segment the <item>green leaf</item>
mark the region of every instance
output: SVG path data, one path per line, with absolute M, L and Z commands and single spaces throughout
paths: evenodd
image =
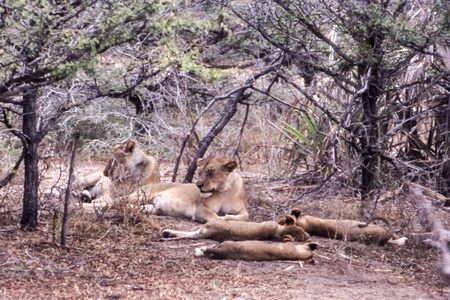
M 310 141 L 307 137 L 297 130 L 287 123 L 283 121 L 281 121 L 286 128 L 287 131 L 292 134 L 300 140 L 309 145 Z
M 316 131 L 317 126 L 313 119 L 309 119 L 311 118 L 304 112 L 302 112 L 302 114 L 307 123 L 308 123 L 309 129 L 310 132 L 315 135 L 317 134 L 317 129 Z

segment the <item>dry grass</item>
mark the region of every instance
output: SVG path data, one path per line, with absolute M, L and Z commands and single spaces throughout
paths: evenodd
M 293 298 L 380 299 L 404 298 L 443 299 L 450 293 L 449 287 L 437 271 L 436 266 L 440 261 L 439 253 L 421 242 L 417 217 L 406 193 L 397 194 L 379 203 L 377 213 L 388 218 L 398 232 L 411 238 L 404 248 L 371 246 L 313 237 L 322 247 L 317 251 L 316 264 L 304 264 L 280 262 L 256 262 L 222 261 L 193 258 L 194 247 L 214 243 L 206 241 L 160 242 L 160 229 L 168 228 L 189 230 L 199 225 L 188 220 L 159 216 L 151 216 L 127 209 L 111 210 L 104 214 L 86 214 L 74 209 L 69 228 L 68 248 L 59 247 L 60 212 L 67 171 L 66 159 L 62 158 L 42 164 L 41 201 L 40 227 L 37 232 L 26 233 L 16 229 L 20 212 L 21 192 L 21 177 L 17 177 L 12 184 L 0 191 L 0 299 L 30 298 L 41 299 L 170 299 L 279 299 L 280 295 Z M 240 170 L 246 184 L 248 207 L 251 221 L 276 220 L 294 208 L 300 208 L 303 213 L 325 218 L 357 219 L 358 197 L 345 185 L 346 179 L 334 178 L 317 191 L 309 193 L 318 181 L 317 176 L 306 177 L 295 186 L 289 185 L 287 181 L 274 181 L 286 167 L 289 152 L 272 146 L 272 140 L 279 138 L 266 123 L 263 115 L 254 114 L 250 119 L 239 155 Z M 239 125 L 238 121 L 234 127 L 220 136 L 215 146 L 208 153 L 230 156 L 234 151 Z M 148 153 L 163 158 L 161 168 L 164 181 L 170 181 L 172 174 L 174 151 L 158 155 L 159 150 L 172 145 L 162 144 L 157 148 L 148 148 Z M 81 176 L 103 165 L 104 161 L 80 157 L 77 166 L 77 176 Z M 450 226 L 449 212 L 438 209 L 438 215 L 446 227 Z M 190 155 L 195 151 L 192 147 L 183 162 L 178 180 L 182 180 Z
M 0 231 L 0 242 L 2 246 L 0 253 L 0 293 L 3 299 L 31 298 L 38 299 L 85 298 L 104 299 L 199 299 L 235 298 L 250 299 L 279 299 L 280 295 L 296 298 L 327 298 L 344 299 L 348 298 L 377 299 L 406 298 L 443 299 L 449 290 L 435 268 L 439 260 L 437 251 L 412 244 L 402 248 L 390 246 L 382 247 L 317 238 L 312 239 L 321 244 L 314 264 L 277 262 L 246 262 L 213 260 L 193 257 L 194 248 L 216 242 L 203 240 L 195 241 L 161 242 L 160 228 L 173 228 L 190 230 L 199 225 L 188 220 L 159 216 L 150 217 L 139 213 L 125 215 L 118 211 L 111 211 L 107 214 L 85 214 L 75 209 L 70 224 L 68 248 L 60 247 L 58 241 L 59 218 L 55 220 L 51 214 L 40 215 L 41 225 L 36 232 L 27 233 L 16 229 L 17 216 L 10 214 L 10 221 L 3 221 Z M 266 183 L 262 183 L 270 193 L 256 201 L 251 188 L 248 192 L 250 197 L 249 206 L 252 219 L 259 220 L 276 218 L 274 211 L 280 211 L 284 200 L 295 196 L 292 191 L 281 190 Z M 326 199 L 319 202 L 311 195 L 303 200 L 303 209 L 308 212 L 326 213 L 325 203 L 330 207 L 338 207 L 341 200 Z

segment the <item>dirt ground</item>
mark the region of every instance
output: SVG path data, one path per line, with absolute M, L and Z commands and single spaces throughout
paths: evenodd
M 177 241 L 160 241 L 162 228 L 190 230 L 200 225 L 192 221 L 164 216 L 147 216 L 138 212 L 111 211 L 106 214 L 86 214 L 75 208 L 72 213 L 67 249 L 59 246 L 59 230 L 60 216 L 54 213 L 56 209 L 45 202 L 46 208 L 41 212 L 39 229 L 34 232 L 24 232 L 17 229 L 18 213 L 8 205 L 0 208 L 0 299 L 279 299 L 283 297 L 295 299 L 447 299 L 450 295 L 450 286 L 437 271 L 441 256 L 436 250 L 415 242 L 408 242 L 405 247 L 367 245 L 313 237 L 311 241 L 317 241 L 321 246 L 316 252 L 315 263 L 274 261 L 268 262 L 256 262 L 221 260 L 193 257 L 194 248 L 215 243 L 207 240 Z M 312 194 L 294 203 L 288 199 L 296 199 L 293 192 L 266 182 L 263 188 L 248 188 L 249 210 L 252 221 L 275 219 L 293 205 L 302 205 L 310 214 L 320 207 L 317 203 L 324 203 L 320 196 Z M 56 176 L 48 174 L 41 185 L 48 187 L 55 185 L 45 180 L 55 180 Z M 245 174 L 246 186 L 252 185 L 253 174 Z M 258 200 L 260 194 L 274 201 Z M 84 168 L 92 169 L 93 163 L 85 163 Z M 166 171 L 163 176 L 170 179 L 170 172 Z M 13 184 L 20 186 L 20 179 Z

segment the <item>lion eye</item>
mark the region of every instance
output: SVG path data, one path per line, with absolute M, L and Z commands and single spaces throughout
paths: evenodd
M 289 234 L 288 234 L 284 236 L 283 241 L 285 242 L 289 242 L 294 241 L 294 238 Z
M 205 174 L 207 175 L 205 176 L 212 176 L 213 175 L 213 171 L 211 170 L 207 170 Z

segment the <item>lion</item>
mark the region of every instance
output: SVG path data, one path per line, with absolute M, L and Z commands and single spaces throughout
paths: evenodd
M 164 183 L 148 184 L 140 187 L 134 192 L 128 195 L 123 196 L 117 200 L 100 202 L 101 201 L 94 201 L 90 204 L 83 204 L 83 208 L 90 209 L 99 208 L 122 201 L 130 205 L 143 206 L 146 211 L 152 214 L 161 214 L 178 217 L 184 217 L 204 223 L 214 219 L 218 219 L 238 221 L 244 221 L 248 220 L 248 214 L 246 206 L 244 185 L 241 177 L 235 170 L 238 164 L 234 161 L 231 161 L 223 157 L 211 157 L 204 159 L 197 159 L 198 173 L 198 179 L 196 184 L 186 183 Z
M 342 220 L 322 219 L 315 217 L 306 215 L 301 217 L 301 212 L 298 208 L 291 211 L 291 217 L 295 219 L 297 225 L 303 228 L 306 232 L 312 236 L 318 236 L 349 241 L 361 241 L 367 244 L 375 244 L 384 245 L 388 243 L 399 245 L 404 245 L 406 238 L 401 238 L 393 232 L 390 222 L 386 219 L 381 217 L 374 217 L 370 222 L 366 223 L 353 220 Z M 380 220 L 386 223 L 388 229 L 378 225 L 368 224 L 376 220 Z M 282 224 L 286 223 L 287 217 L 284 217 L 277 223 Z
M 222 241 L 231 240 L 235 241 L 252 240 L 267 240 L 290 241 L 304 241 L 308 240 L 310 236 L 300 227 L 295 224 L 295 219 L 290 216 L 288 216 L 284 225 L 281 225 L 274 221 L 268 221 L 260 223 L 237 221 L 230 222 L 219 219 L 212 220 L 203 225 L 198 229 L 192 232 L 188 232 L 171 230 L 164 230 L 162 234 L 164 238 L 172 240 L 193 239 L 210 239 L 218 241 Z
M 99 169 L 84 177 L 80 184 L 85 189 L 81 192 L 81 196 L 92 202 L 90 205 L 105 206 L 114 201 L 116 195 L 116 191 L 123 189 L 128 189 L 150 184 L 155 184 L 160 182 L 159 162 L 152 156 L 146 155 L 142 150 L 138 148 L 135 141 L 130 140 L 114 147 L 114 151 L 105 168 Z M 90 204 L 83 204 L 87 207 Z M 126 190 L 121 192 L 127 193 Z
M 259 241 L 225 241 L 225 242 L 209 247 L 195 248 L 195 257 L 203 257 L 205 256 L 220 259 L 247 260 L 252 261 L 288 260 L 294 260 L 313 261 L 313 251 L 319 247 L 319 244 L 312 242 L 299 245 L 291 242 L 287 243 L 278 243 Z
M 102 199 L 101 202 L 109 203 L 113 201 L 114 195 L 114 190 L 112 181 L 109 177 L 105 175 L 105 168 L 101 168 L 85 176 L 79 183 L 79 184 L 83 189 L 80 194 L 82 202 L 89 202 L 95 199 Z
M 235 221 L 248 221 L 248 214 L 246 206 L 244 183 L 240 175 L 235 170 L 238 163 L 219 156 L 215 156 L 204 159 L 200 158 L 197 160 L 198 172 L 198 178 L 196 184 L 183 183 L 179 183 L 148 185 L 143 187 L 137 192 L 129 196 L 128 202 L 138 204 L 152 200 L 152 204 L 145 205 L 146 210 L 153 214 L 162 214 L 172 216 L 180 216 L 204 223 L 214 219 L 230 220 Z

